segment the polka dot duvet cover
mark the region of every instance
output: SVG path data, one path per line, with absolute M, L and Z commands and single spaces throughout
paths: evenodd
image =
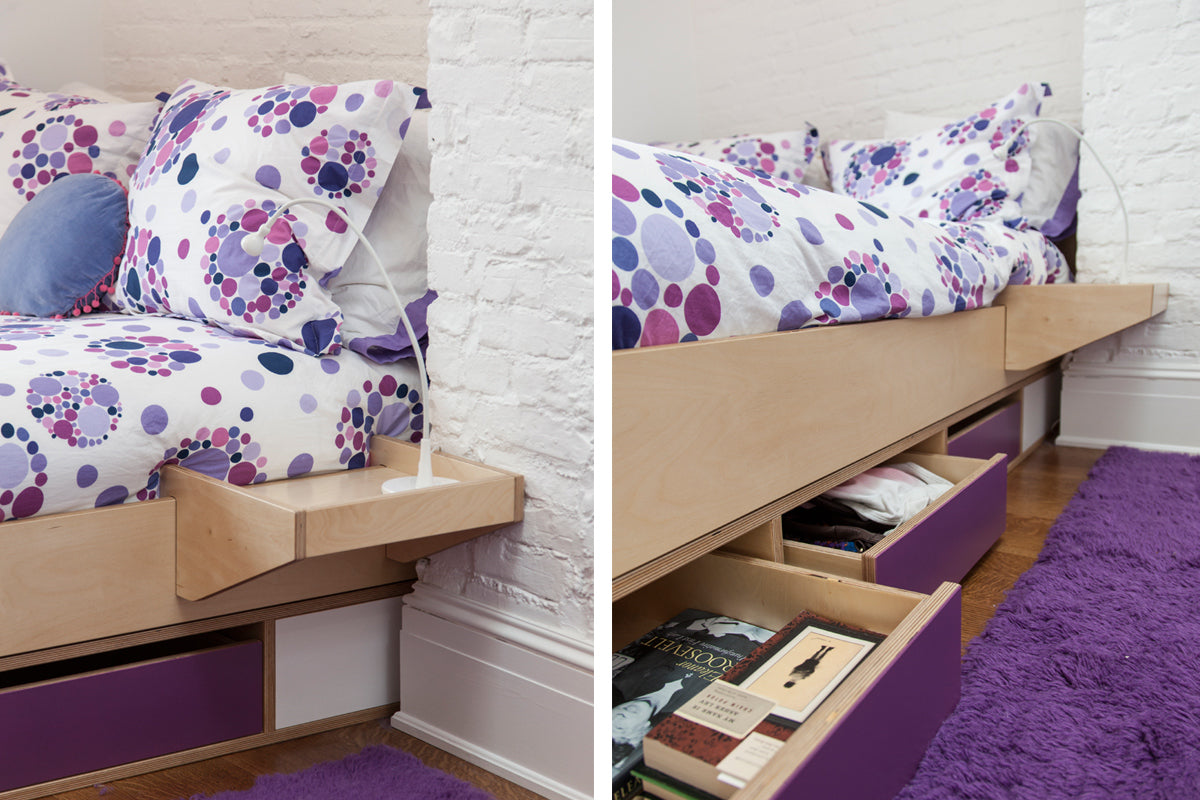
M 1042 234 L 996 216 L 938 221 L 902 215 L 853 198 L 780 179 L 752 169 L 651 146 L 614 139 L 612 149 L 612 321 L 614 349 L 693 341 L 877 319 L 930 316 L 988 306 L 1009 283 L 1047 283 L 1069 281 L 1069 270 L 1061 253 Z
M 345 348 L 336 356 L 314 357 L 193 322 L 163 317 L 97 314 L 64 320 L 0 316 L 0 521 L 156 498 L 162 466 L 175 463 L 221 480 L 241 485 L 364 466 L 371 435 L 382 434 L 419 442 L 423 420 L 416 368 L 411 359 L 387 365 L 376 364 Z

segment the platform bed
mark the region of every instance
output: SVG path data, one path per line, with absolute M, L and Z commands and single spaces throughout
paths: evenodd
M 29 798 L 262 745 L 395 712 L 398 668 L 392 644 L 399 627 L 398 597 L 410 589 L 416 559 L 521 519 L 524 484 L 520 476 L 435 453 L 434 472 L 460 482 L 386 496 L 378 488 L 386 478 L 415 474 L 416 446 L 377 436 L 372 445 L 372 467 L 241 488 L 171 467 L 162 499 L 0 523 L 0 720 L 0 747 L 12 754 L 31 741 L 50 754 L 34 759 L 7 759 L 0 769 L 0 799 Z M 311 671 L 306 665 L 321 649 L 334 649 L 342 667 Z M 316 712 L 284 710 L 276 705 L 286 694 L 301 705 L 316 703 Z M 277 628 L 285 624 L 301 637 L 280 652 Z M 337 629 L 367 630 L 358 640 L 339 643 Z M 305 628 L 322 632 L 305 651 Z M 276 682 L 283 672 L 294 676 L 284 691 Z
M 945 433 L 955 424 L 1010 397 L 1049 372 L 1066 352 L 1160 313 L 1166 306 L 1165 285 L 1100 286 L 1070 284 L 1008 287 L 993 307 L 928 318 L 872 322 L 613 352 L 613 593 L 617 599 L 703 553 L 716 549 L 849 476 L 907 450 L 945 447 Z

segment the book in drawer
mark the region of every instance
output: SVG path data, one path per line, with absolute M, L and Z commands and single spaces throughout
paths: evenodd
M 926 453 L 906 453 L 892 460 L 913 462 L 952 482 L 954 486 L 918 514 L 886 535 L 883 541 L 858 554 L 813 544 L 783 541 L 783 555 L 786 563 L 834 574 L 926 593 L 931 592 L 943 581 L 959 582 L 996 541 L 1005 530 L 1007 478 L 1004 455 L 998 454 L 985 460 Z
M 230 642 L 205 637 L 149 646 L 0 674 L 0 792 L 262 732 L 263 728 L 263 646 L 261 640 Z
M 701 557 L 619 600 L 613 606 L 613 652 L 685 608 L 700 608 L 770 629 L 779 629 L 803 610 L 886 635 L 882 643 L 825 699 L 751 782 L 734 794 L 732 799 L 848 797 L 864 800 L 889 800 L 910 778 L 937 729 L 958 700 L 960 684 L 960 587 L 946 582 L 927 595 L 811 571 L 739 555 L 715 553 Z M 884 731 L 887 747 L 865 746 L 879 741 Z

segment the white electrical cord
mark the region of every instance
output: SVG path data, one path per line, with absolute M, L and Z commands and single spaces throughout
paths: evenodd
M 256 257 L 261 255 L 268 234 L 277 219 L 291 206 L 303 203 L 315 204 L 331 210 L 340 217 L 363 245 L 378 268 L 381 276 L 398 309 L 401 321 L 409 337 L 417 364 L 421 388 L 420 393 L 423 403 L 423 431 L 419 449 L 418 468 L 417 475 L 387 480 L 381 487 L 384 492 L 391 493 L 457 482 L 450 478 L 434 478 L 432 470 L 431 445 L 431 405 L 427 398 L 428 382 L 424 358 L 404 305 L 377 253 L 362 231 L 341 208 L 330 202 L 319 198 L 296 198 L 285 202 L 273 210 L 257 231 L 248 234 L 241 242 L 242 251 Z
M 1030 126 L 1042 123 L 1053 123 L 1067 130 L 1088 147 L 1095 159 L 1114 187 L 1123 217 L 1124 229 L 1124 241 L 1122 275 L 1122 283 L 1128 272 L 1128 253 L 1130 238 L 1128 216 L 1119 185 L 1113 175 L 1104 164 L 1099 155 L 1094 148 L 1081 132 L 1072 125 L 1064 121 L 1052 118 L 1036 118 L 1021 125 L 1008 138 L 1001 147 L 993 149 L 993 155 L 999 159 L 1008 158 L 1009 149 L 1016 138 Z

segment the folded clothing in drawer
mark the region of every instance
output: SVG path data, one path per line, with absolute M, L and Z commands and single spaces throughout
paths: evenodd
M 888 532 L 911 519 L 952 488 L 954 484 L 918 464 L 906 461 L 870 468 L 783 515 L 783 534 L 786 538 L 854 552 L 861 552 L 880 542 Z
M 378 365 L 345 348 L 336 356 L 315 357 L 184 320 L 152 316 L 91 314 L 63 320 L 0 316 L 0 521 L 156 498 L 161 468 L 173 463 L 231 483 L 248 484 L 364 465 L 370 436 L 377 433 L 418 441 L 423 423 L 417 371 L 411 359 Z
M 220 637 L 205 636 L 0 674 L 0 716 L 0 792 L 262 732 L 263 726 L 263 644 L 256 640 L 233 642 Z
M 909 452 L 898 457 L 897 461 L 912 462 L 937 475 L 942 476 L 952 484 L 931 503 L 902 524 L 889 531 L 881 540 L 862 551 L 817 546 L 809 542 L 786 538 L 782 544 L 786 563 L 919 592 L 929 592 L 945 581 L 959 581 L 996 541 L 1005 530 L 1006 473 L 1003 454 L 982 460 L 928 453 Z M 786 531 L 784 514 L 780 527 Z

